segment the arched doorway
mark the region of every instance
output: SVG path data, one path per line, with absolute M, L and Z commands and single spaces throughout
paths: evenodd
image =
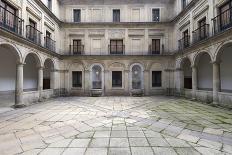
M 44 63 L 43 78 L 43 90 L 52 89 L 54 89 L 54 65 L 52 60 L 50 59 L 46 59 Z
M 20 61 L 20 56 L 16 49 L 11 45 L 7 44 L 1 44 L 0 47 L 0 106 L 11 106 L 15 104 L 15 99 L 16 81 L 16 69 L 17 63 L 21 62 Z
M 198 78 L 197 86 L 199 90 L 201 90 L 212 91 L 213 87 L 213 70 L 211 58 L 209 54 L 205 52 L 204 52 L 197 55 L 195 64 L 197 67 L 198 74 L 197 72 L 198 77 L 197 80 Z
M 103 72 L 102 67 L 98 65 L 94 65 L 92 68 L 92 77 L 91 75 L 92 79 L 92 89 L 103 89 Z
M 37 55 L 33 53 L 29 53 L 26 57 L 24 62 L 25 64 L 24 63 L 23 76 L 23 86 L 24 92 L 33 91 L 37 91 L 38 89 L 38 68 L 41 67 L 40 59 L 39 59 Z
M 187 58 L 186 58 L 182 61 L 181 66 L 182 71 L 183 69 L 183 77 L 184 77 L 183 79 L 184 89 L 192 89 L 192 72 L 191 63 L 189 59 Z

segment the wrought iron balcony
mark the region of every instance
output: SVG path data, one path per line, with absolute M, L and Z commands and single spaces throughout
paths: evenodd
M 30 25 L 27 25 L 26 28 L 26 38 L 39 45 L 41 45 L 41 37 L 42 33 Z
M 190 36 L 186 36 L 182 38 L 183 39 L 178 40 L 178 46 L 179 50 L 182 50 L 190 46 Z
M 125 45 L 109 45 L 108 49 L 109 47 L 109 55 L 124 55 L 125 53 L 124 54 L 125 49 Z
M 24 22 L 25 21 L 14 14 L 7 10 L 1 6 L 0 7 L 0 27 L 2 27 L 19 35 L 23 35 Z
M 207 39 L 209 36 L 209 24 L 204 24 L 206 25 L 201 26 L 197 29 L 192 32 L 193 34 L 193 43 L 195 43 L 202 40 Z
M 214 34 L 216 34 L 226 30 L 227 29 L 232 27 L 232 7 L 227 10 L 219 14 L 219 15 L 212 19 L 213 23 L 213 30 Z
M 44 37 L 44 47 L 50 50 L 55 52 L 56 48 L 55 49 L 56 43 L 56 42 L 50 38 L 48 37 Z
M 84 45 L 70 45 L 70 49 L 69 52 L 70 50 L 70 55 L 83 55 L 84 53 Z
M 156 49 L 153 45 L 149 45 L 149 53 L 147 54 L 152 55 L 160 55 L 161 53 L 161 49 Z M 163 44 L 162 47 L 163 49 Z

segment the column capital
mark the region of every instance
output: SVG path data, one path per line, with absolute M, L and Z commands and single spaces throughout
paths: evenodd
M 218 64 L 218 65 L 223 61 L 211 61 L 212 64 Z
M 174 70 L 179 71 L 183 71 L 183 69 L 181 68 L 177 68 Z
M 23 66 L 27 63 L 20 62 L 17 62 L 16 65 L 19 66 Z

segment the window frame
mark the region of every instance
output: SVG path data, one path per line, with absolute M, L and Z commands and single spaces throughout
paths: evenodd
M 159 38 L 152 38 L 151 41 L 151 50 L 152 54 L 161 54 L 161 39 Z M 156 41 L 158 41 L 159 39 L 159 51 L 156 50 Z M 155 41 L 155 45 L 154 45 L 153 46 L 153 41 Z M 155 50 L 152 48 L 155 46 Z
M 123 88 L 123 71 L 119 70 L 114 70 L 112 71 L 111 72 L 111 85 L 112 89 Z M 121 80 L 121 85 L 114 85 L 113 80 L 113 73 L 116 72 L 120 72 L 121 73 L 120 77 L 121 76 L 119 80 Z
M 159 8 L 152 8 L 151 11 L 152 16 L 151 17 L 152 22 L 160 22 L 161 20 L 161 9 Z M 157 11 L 158 9 L 158 20 L 155 20 L 154 17 L 154 12 Z
M 73 9 L 73 22 L 76 23 L 80 23 L 81 21 L 81 13 L 82 15 L 81 11 L 82 13 L 81 9 L 80 9 L 76 8 L 78 9 Z M 77 18 L 79 18 L 76 22 L 75 18 L 76 20 L 75 15 L 75 11 L 79 11 L 79 15 L 78 13 L 79 17 Z
M 112 18 L 113 18 L 113 22 L 116 22 L 117 23 L 117 22 L 121 22 L 121 10 L 120 9 L 112 9 Z M 115 18 L 115 15 L 114 14 L 115 12 L 119 12 L 119 15 L 117 16 L 117 18 Z M 115 20 L 116 19 L 116 20 Z
M 163 77 L 162 79 L 163 75 L 163 72 L 160 70 L 152 70 L 151 73 L 151 87 L 154 88 L 162 88 L 162 87 Z M 153 78 L 156 78 L 152 76 L 156 73 L 160 72 L 158 73 L 160 73 L 160 83 L 157 84 L 155 80 L 153 83 Z
M 72 79 L 72 88 L 78 88 L 76 89 L 80 88 L 78 89 L 83 88 L 83 71 L 71 71 Z M 77 81 L 77 86 L 74 86 L 74 73 L 79 73 L 80 73 L 79 77 L 80 75 L 80 81 L 79 82 L 80 82 L 78 86 L 78 80 Z M 78 75 L 79 74 L 77 74 L 77 75 Z

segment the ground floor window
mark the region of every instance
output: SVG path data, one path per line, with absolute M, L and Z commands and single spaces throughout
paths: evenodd
M 162 72 L 160 71 L 152 71 L 152 87 L 161 87 L 162 85 Z
M 122 71 L 112 71 L 112 87 L 122 87 Z
M 82 87 L 82 72 L 80 71 L 73 71 L 72 74 L 72 83 L 73 87 Z

